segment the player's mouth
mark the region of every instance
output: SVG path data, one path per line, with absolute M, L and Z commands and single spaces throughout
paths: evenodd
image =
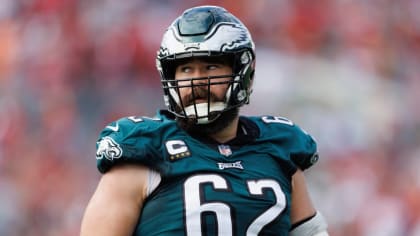
M 210 101 L 206 98 L 199 98 L 194 100 L 195 104 L 206 103 L 208 103 Z

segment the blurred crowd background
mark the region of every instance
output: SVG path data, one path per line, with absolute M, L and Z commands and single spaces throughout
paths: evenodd
M 243 109 L 245 114 L 270 114 L 288 117 L 312 134 L 318 142 L 321 158 L 317 165 L 306 172 L 313 200 L 328 220 L 331 235 L 420 236 L 420 44 L 420 2 L 413 0 L 326 0 L 315 1 L 295 0 L 219 0 L 213 1 L 123 0 L 0 0 L 0 235 L 10 236 L 19 235 L 78 235 L 83 211 L 100 177 L 95 165 L 95 143 L 97 135 L 106 124 L 122 116 L 137 115 L 153 116 L 156 110 L 164 107 L 158 74 L 155 68 L 155 56 L 164 30 L 184 9 L 201 4 L 221 5 L 239 17 L 249 27 L 257 46 L 257 66 L 255 86 L 250 105 Z

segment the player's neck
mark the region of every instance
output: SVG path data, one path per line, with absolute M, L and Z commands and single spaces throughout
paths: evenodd
M 211 138 L 216 141 L 220 143 L 225 143 L 235 138 L 237 134 L 238 125 L 239 119 L 239 117 L 236 117 L 227 127 L 215 133 L 210 135 Z

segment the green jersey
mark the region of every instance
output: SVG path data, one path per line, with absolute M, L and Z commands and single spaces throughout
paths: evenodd
M 290 228 L 291 178 L 297 168 L 307 168 L 317 160 L 316 145 L 312 137 L 288 120 L 280 117 L 267 116 L 255 117 L 240 117 L 240 125 L 237 138 L 225 144 L 220 144 L 202 137 L 193 137 L 180 128 L 175 121 L 160 113 L 156 118 L 134 117 L 123 118 L 110 124 L 101 132 L 97 145 L 97 165 L 100 172 L 105 173 L 114 165 L 122 162 L 145 165 L 161 174 L 161 181 L 157 188 L 148 196 L 144 204 L 134 235 L 224 235 L 287 235 Z

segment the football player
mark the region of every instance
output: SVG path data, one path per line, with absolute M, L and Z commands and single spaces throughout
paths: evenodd
M 159 112 L 156 117 L 126 117 L 111 123 L 103 129 L 98 139 L 96 156 L 98 169 L 103 174 L 97 188 L 88 205 L 82 222 L 81 235 L 224 235 L 328 235 L 326 222 L 311 202 L 305 183 L 303 171 L 313 165 L 318 159 L 316 144 L 312 137 L 286 118 L 271 115 L 247 117 L 239 115 L 239 108 L 250 101 L 255 69 L 255 47 L 249 31 L 237 18 L 223 8 L 214 6 L 203 6 L 188 9 L 173 22 L 164 34 L 157 58 L 157 68 L 160 73 L 167 110 Z

